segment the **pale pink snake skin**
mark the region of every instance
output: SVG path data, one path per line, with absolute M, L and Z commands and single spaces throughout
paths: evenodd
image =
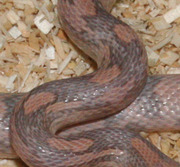
M 98 66 L 98 70 L 85 76 L 46 83 L 38 87 L 27 93 L 21 94 L 0 94 L 0 156 L 6 158 L 20 157 L 28 166 L 35 167 L 180 167 L 178 163 L 172 160 L 162 153 L 146 140 L 139 135 L 140 131 L 152 132 L 153 131 L 176 131 L 180 130 L 180 75 L 171 75 L 151 76 L 147 77 L 147 60 L 146 53 L 143 46 L 135 32 L 126 24 L 118 20 L 108 13 L 112 7 L 116 0 L 59 0 L 57 6 L 62 25 L 69 38 L 81 49 L 97 62 Z

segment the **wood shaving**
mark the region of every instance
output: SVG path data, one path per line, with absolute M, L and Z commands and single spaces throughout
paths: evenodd
M 87 74 L 95 70 L 95 63 L 81 53 L 69 40 L 61 28 L 56 15 L 56 6 L 57 0 L 47 0 L 43 1 L 31 0 L 0 0 L 0 86 L 0 92 L 26 92 L 39 85 L 52 80 L 74 77 Z M 171 74 L 175 73 L 180 74 L 180 4 L 180 0 L 137 0 L 133 1 L 129 0 L 122 0 L 117 3 L 112 10 L 112 14 L 119 19 L 121 19 L 135 29 L 145 44 L 148 55 L 149 73 L 152 74 Z M 163 152 L 170 157 L 179 162 L 180 162 L 180 133 L 165 132 L 163 133 L 140 133 L 155 145 Z M 25 165 L 18 160 L 0 160 L 0 167 L 21 167 Z

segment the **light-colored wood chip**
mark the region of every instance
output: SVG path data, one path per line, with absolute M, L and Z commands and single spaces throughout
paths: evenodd
M 173 9 L 172 9 L 163 15 L 163 16 L 167 23 L 171 23 L 176 20 L 176 19 L 180 17 L 180 5 L 177 6 Z

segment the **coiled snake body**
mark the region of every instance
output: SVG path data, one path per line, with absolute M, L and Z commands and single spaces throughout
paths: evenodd
M 64 29 L 72 41 L 80 48 L 97 62 L 98 70 L 85 76 L 46 83 L 25 94 L 0 94 L 0 124 L 2 136 L 0 142 L 4 144 L 0 149 L 2 156 L 14 156 L 10 144 L 10 140 L 17 155 L 28 165 L 34 167 L 132 167 L 179 167 L 180 165 L 166 156 L 139 135 L 138 131 L 176 130 L 180 130 L 180 75 L 151 76 L 147 78 L 147 60 L 144 48 L 136 34 L 129 26 L 113 17 L 108 12 L 111 8 L 115 0 L 58 0 L 58 12 Z M 65 128 L 80 124 L 79 128 L 72 128 L 57 135 L 56 131 L 61 131 Z M 10 122 L 10 134 L 11 140 L 9 138 L 9 120 Z

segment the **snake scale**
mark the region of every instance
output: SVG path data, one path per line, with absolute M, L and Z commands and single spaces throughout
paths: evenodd
M 118 20 L 108 13 L 116 0 L 59 0 L 57 8 L 63 28 L 71 40 L 81 49 L 97 62 L 98 68 L 95 72 L 81 77 L 53 81 L 44 84 L 27 93 L 17 94 L 0 93 L 0 127 L 1 131 L 0 146 L 0 153 L 1 157 L 12 158 L 18 155 L 28 166 L 35 167 L 140 167 L 179 167 L 180 165 L 166 156 L 146 140 L 139 135 L 139 131 L 165 131 L 170 130 L 175 131 L 180 130 L 180 75 L 167 75 L 147 76 L 147 56 L 143 45 L 134 31 L 126 24 L 122 21 Z

